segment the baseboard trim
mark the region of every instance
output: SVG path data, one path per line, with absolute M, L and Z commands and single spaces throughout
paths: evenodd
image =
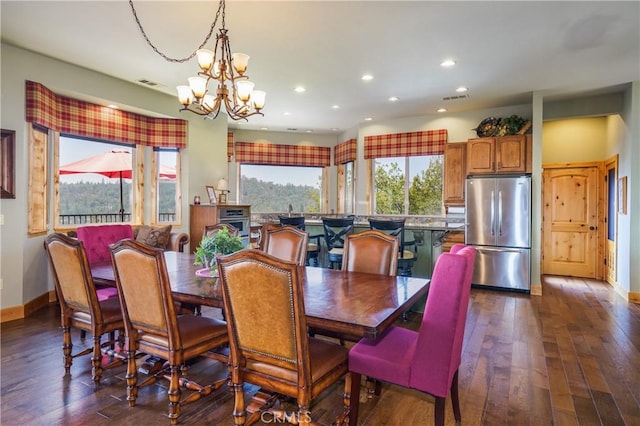
M 640 292 L 629 292 L 628 295 L 628 301 L 635 304 L 640 304 Z
M 55 291 L 49 291 L 22 305 L 16 306 L 0 310 L 0 323 L 11 321 L 24 318 L 53 302 L 57 301 Z
M 530 295 L 538 296 L 542 296 L 542 285 L 540 284 L 532 284 L 530 290 Z

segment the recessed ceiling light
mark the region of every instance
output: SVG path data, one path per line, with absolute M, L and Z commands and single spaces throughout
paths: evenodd
M 340 107 L 340 106 L 336 104 L 337 105 L 332 105 L 332 109 L 339 109 Z
M 363 120 L 367 121 L 371 121 L 374 119 L 372 117 L 368 117 Z
M 302 93 L 306 91 L 306 89 L 302 86 L 298 86 L 293 90 L 298 93 Z
M 399 101 L 399 98 L 397 97 L 394 96 L 390 97 L 387 99 L 391 102 L 395 102 Z
M 369 74 L 366 74 L 361 77 L 361 79 L 364 81 L 370 81 L 374 79 L 374 77 L 373 76 Z
M 312 133 L 312 130 L 308 129 L 310 130 L 306 130 L 306 133 Z
M 267 127 L 263 127 L 262 126 L 261 130 L 265 131 L 269 129 Z
M 284 112 L 283 115 L 288 116 L 292 114 L 289 112 Z
M 440 63 L 440 65 L 443 67 L 451 67 L 455 65 L 457 63 L 453 60 L 451 59 L 447 59 Z
M 334 131 L 338 131 L 340 129 L 336 128 L 333 128 L 330 130 Z
M 442 113 L 447 111 L 447 109 L 445 108 L 439 108 L 437 111 L 437 112 Z
M 468 91 L 468 88 L 463 86 L 461 86 L 456 89 L 456 92 L 461 93 Z

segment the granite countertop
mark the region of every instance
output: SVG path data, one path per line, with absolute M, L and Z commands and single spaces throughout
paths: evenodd
M 406 229 L 445 231 L 464 231 L 464 217 L 457 216 L 455 217 L 438 217 L 416 216 L 405 216 L 406 220 L 405 225 Z M 259 214 L 252 213 L 252 222 L 262 224 L 275 223 L 279 223 L 279 216 L 289 216 L 285 213 L 277 214 Z M 402 216 L 386 216 L 368 215 L 360 216 L 356 215 L 354 223 L 356 227 L 369 227 L 368 218 L 373 217 L 385 219 L 386 218 L 402 218 Z M 322 225 L 321 217 L 338 217 L 338 215 L 323 215 L 322 214 L 304 214 L 306 225 Z M 291 216 L 300 216 L 300 214 L 293 213 Z

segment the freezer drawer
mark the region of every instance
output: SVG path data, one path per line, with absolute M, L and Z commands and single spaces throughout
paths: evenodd
M 473 284 L 510 289 L 530 291 L 530 249 L 474 246 L 477 250 L 474 273 L 472 281 Z

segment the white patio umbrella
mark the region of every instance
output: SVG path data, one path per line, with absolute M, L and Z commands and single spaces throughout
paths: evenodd
M 123 222 L 124 220 L 123 186 L 122 179 L 131 179 L 132 175 L 132 155 L 130 151 L 122 150 L 111 150 L 64 165 L 59 167 L 59 174 L 66 174 L 95 173 L 111 178 L 119 178 L 120 182 L 120 208 L 119 212 Z M 176 175 L 176 170 L 169 165 L 160 164 L 159 178 L 175 179 Z

